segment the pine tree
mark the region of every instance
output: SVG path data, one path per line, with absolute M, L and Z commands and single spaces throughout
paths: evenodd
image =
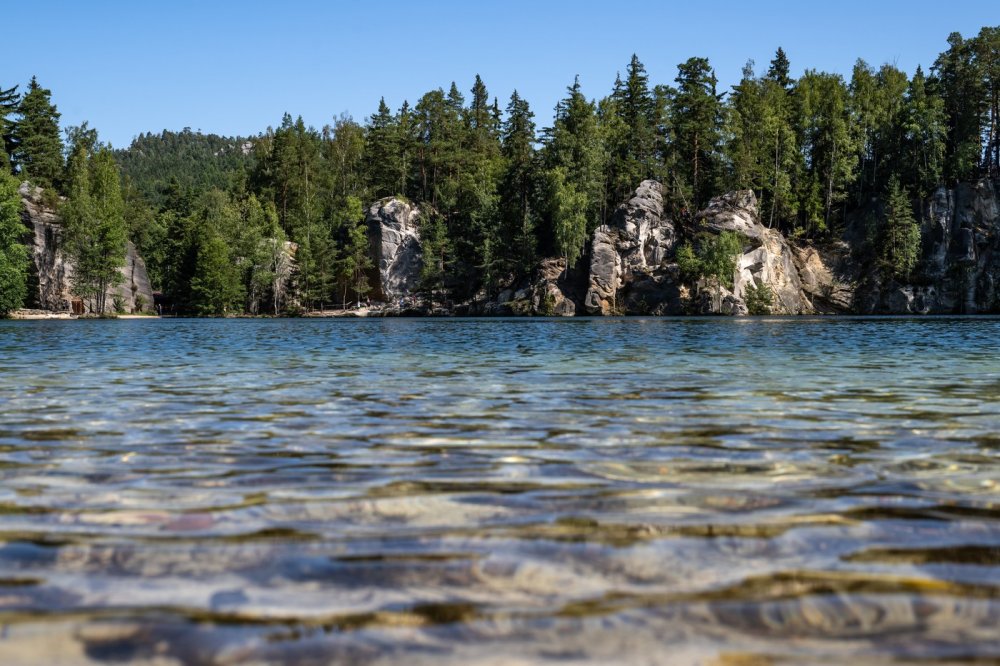
M 947 130 L 943 101 L 927 90 L 926 78 L 919 65 L 908 87 L 902 121 L 902 144 L 901 171 L 905 176 L 903 184 L 917 193 L 920 198 L 926 197 L 941 183 L 944 171 L 944 160 Z
M 982 28 L 975 40 L 976 63 L 983 76 L 984 99 L 986 110 L 986 118 L 984 118 L 982 167 L 985 174 L 995 178 L 1000 176 L 1000 26 Z
M 894 176 L 890 178 L 886 194 L 886 209 L 884 219 L 879 232 L 876 246 L 880 270 L 886 279 L 904 280 L 910 276 L 918 261 L 921 238 L 920 229 L 915 220 L 909 196 L 901 186 L 897 178 Z
M 982 130 L 987 109 L 984 78 L 975 58 L 975 41 L 966 40 L 958 33 L 952 33 L 948 39 L 949 49 L 940 55 L 933 67 L 932 91 L 943 99 L 948 125 L 945 165 L 945 177 L 950 180 L 967 180 L 978 176 L 981 156 Z
M 826 232 L 834 221 L 840 219 L 841 206 L 846 200 L 848 187 L 856 175 L 857 154 L 856 134 L 852 132 L 848 108 L 848 90 L 841 76 L 808 70 L 798 81 L 795 90 L 796 112 L 800 146 L 804 154 L 806 165 L 805 172 L 799 180 L 798 197 L 801 204 L 802 225 L 807 233 L 817 234 Z
M 241 306 L 244 296 L 238 269 L 232 261 L 228 245 L 220 233 L 211 227 L 201 230 L 196 245 L 196 265 L 191 280 L 192 307 L 196 314 L 206 316 L 225 316 Z
M 506 166 L 501 185 L 499 242 L 506 251 L 504 265 L 513 276 L 525 275 L 532 267 L 535 256 L 535 224 L 533 204 L 536 168 L 534 147 L 535 141 L 535 126 L 529 104 L 514 90 L 507 108 L 507 118 L 503 128 L 502 151 Z
M 2 160 L 0 160 L 0 169 L 10 169 L 10 156 L 16 151 L 15 120 L 11 117 L 17 114 L 20 101 L 20 96 L 17 91 L 19 86 L 14 86 L 8 89 L 4 89 L 0 85 L 0 153 L 2 153 Z
M 90 301 L 92 312 L 100 315 L 106 312 L 108 292 L 122 282 L 123 276 L 120 269 L 125 265 L 127 232 L 119 173 L 110 149 L 103 147 L 92 149 L 87 141 L 80 141 L 75 147 L 71 157 L 69 198 L 62 208 L 68 252 L 74 263 L 73 286 L 76 295 Z
M 394 136 L 396 131 L 394 126 L 396 122 L 382 97 L 377 113 L 372 116 L 365 133 L 365 160 L 367 164 L 367 177 L 374 197 L 379 198 L 402 193 L 398 188 L 400 180 L 396 174 Z
M 25 228 L 21 218 L 21 198 L 18 192 L 18 180 L 5 170 L 0 169 L 0 317 L 5 317 L 12 311 L 23 307 L 27 294 L 27 275 L 29 264 L 28 252 L 24 243 Z M 6 163 L 6 153 L 0 144 L 0 164 Z
M 423 215 L 420 230 L 422 253 L 422 257 L 420 277 L 421 290 L 427 294 L 432 305 L 437 302 L 439 298 L 446 299 L 447 295 L 445 283 L 451 252 L 447 231 L 443 217 L 439 214 L 431 210 L 425 210 Z
M 45 188 L 52 188 L 60 184 L 63 168 L 63 147 L 60 135 L 59 124 L 60 115 L 51 101 L 51 92 L 41 87 L 33 76 L 26 93 L 19 103 L 18 110 L 20 119 L 14 128 L 13 142 L 15 151 L 12 157 L 15 167 L 22 178 L 30 179 L 35 185 Z
M 585 193 L 578 191 L 573 183 L 568 180 L 566 167 L 558 166 L 549 170 L 547 187 L 551 218 L 554 231 L 555 250 L 566 262 L 567 271 L 573 267 L 581 255 L 588 237 L 587 197 Z
M 714 190 L 719 173 L 719 151 L 721 139 L 720 133 L 722 114 L 721 96 L 716 92 L 717 79 L 706 58 L 692 58 L 678 66 L 677 87 L 672 114 L 677 147 L 680 195 L 694 207 L 699 207 L 708 201 Z
M 567 96 L 556 105 L 554 126 L 544 131 L 543 163 L 549 174 L 547 191 L 552 198 L 547 206 L 550 214 L 563 209 L 567 198 L 566 188 L 571 188 L 574 194 L 571 198 L 582 197 L 583 205 L 580 212 L 585 222 L 584 230 L 588 236 L 602 221 L 603 175 L 604 163 L 595 105 L 583 96 L 578 77 L 567 90 Z M 560 224 L 556 218 L 551 218 L 553 250 L 566 256 L 558 247 L 562 245 L 556 238 L 561 232 L 557 230 Z M 555 182 L 563 182 L 562 186 L 554 187 Z M 562 171 L 558 176 L 553 173 L 557 169 Z
M 732 184 L 737 189 L 753 189 L 757 194 L 759 200 L 764 200 L 763 193 L 771 177 L 772 166 L 771 150 L 773 141 L 769 135 L 766 119 L 766 82 L 757 79 L 753 71 L 753 61 L 749 61 L 744 67 L 742 79 L 734 88 L 729 98 L 729 114 L 727 114 L 728 140 L 726 150 L 732 174 Z

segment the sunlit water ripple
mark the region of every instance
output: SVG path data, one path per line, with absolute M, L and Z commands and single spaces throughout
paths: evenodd
M 1000 661 L 1000 319 L 572 320 L 205 320 L 0 322 L 0 663 L 314 664 L 341 663 L 469 664 L 584 663 L 719 664 Z

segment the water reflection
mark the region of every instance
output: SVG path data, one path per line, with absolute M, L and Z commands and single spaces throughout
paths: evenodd
M 995 352 L 1000 322 L 992 319 L 856 319 L 632 320 L 496 320 L 0 322 L 0 653 L 7 664 L 140 662 L 161 663 L 663 663 L 729 664 L 1000 660 L 1000 460 L 1000 358 Z

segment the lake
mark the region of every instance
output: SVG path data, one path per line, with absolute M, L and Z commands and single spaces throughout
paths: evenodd
M 0 322 L 0 663 L 313 664 L 338 663 L 464 664 L 713 664 L 946 662 L 1000 660 L 1000 320 L 989 318 L 580 319 L 197 320 Z

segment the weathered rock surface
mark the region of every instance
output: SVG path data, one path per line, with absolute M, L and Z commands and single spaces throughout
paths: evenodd
M 647 277 L 661 267 L 673 249 L 675 238 L 674 224 L 665 218 L 661 185 L 657 181 L 648 180 L 642 182 L 630 199 L 616 210 L 609 224 L 603 225 L 596 230 L 591 245 L 590 273 L 585 305 L 587 313 L 606 315 L 621 311 L 625 308 L 626 294 L 621 293 L 623 288 L 637 279 Z
M 422 263 L 422 255 L 418 222 L 420 217 L 419 208 L 405 201 L 394 197 L 376 202 L 370 206 L 366 216 L 372 255 L 378 271 L 378 283 L 372 285 L 371 299 L 389 302 L 408 297 L 417 290 Z
M 531 300 L 533 313 L 548 316 L 572 316 L 576 314 L 577 306 L 570 294 L 564 278 L 566 270 L 566 260 L 561 259 L 547 259 L 542 261 L 531 290 Z
M 857 277 L 850 263 L 850 252 L 848 246 L 842 240 L 825 246 L 793 246 L 793 256 L 802 289 L 809 301 L 813 312 L 820 314 L 842 314 L 851 312 L 854 304 Z
M 913 285 L 870 280 L 860 289 L 857 300 L 857 310 L 863 313 L 886 314 L 970 314 L 1000 312 L 1000 180 L 983 180 L 973 183 L 962 183 L 953 188 L 939 188 L 925 204 L 921 217 L 922 250 Z
M 63 230 L 57 213 L 44 202 L 42 190 L 23 183 L 19 190 L 23 205 L 23 219 L 30 232 L 32 264 L 33 293 L 29 294 L 29 301 L 40 309 L 54 311 L 70 311 L 74 298 L 72 288 L 73 266 L 62 250 L 62 238 Z M 153 307 L 153 294 L 144 262 L 138 254 L 134 245 L 128 241 L 125 266 L 121 268 L 122 280 L 120 284 L 108 290 L 109 307 L 118 297 L 122 301 L 125 313 L 151 312 Z
M 727 231 L 736 232 L 746 239 L 743 253 L 738 259 L 731 292 L 718 285 L 707 287 L 714 292 L 708 299 L 699 300 L 699 311 L 704 314 L 745 314 L 747 310 L 745 300 L 749 289 L 767 285 L 772 295 L 770 314 L 804 314 L 813 312 L 814 308 L 805 293 L 796 267 L 793 249 L 778 231 L 764 227 L 759 221 L 757 200 L 753 192 L 748 190 L 728 193 L 713 199 L 706 208 L 697 215 L 699 229 L 717 233 Z

